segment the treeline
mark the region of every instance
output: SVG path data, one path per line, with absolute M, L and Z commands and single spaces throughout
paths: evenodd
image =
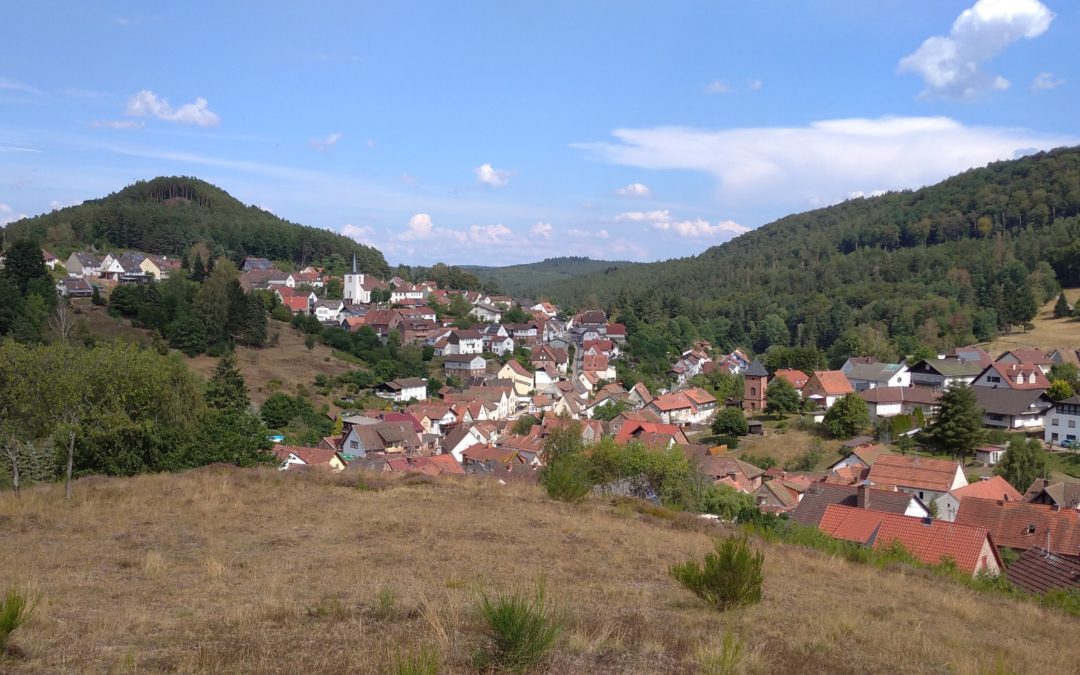
M 90 348 L 71 342 L 26 346 L 9 339 L 0 343 L 0 487 L 25 485 L 33 481 L 48 481 L 88 474 L 129 475 L 149 471 L 176 470 L 217 462 L 249 465 L 271 461 L 270 446 L 263 421 L 251 411 L 246 387 L 230 356 L 223 358 L 213 378 L 204 386 L 178 356 L 162 356 L 153 350 L 125 343 L 98 344 Z
M 361 271 L 380 276 L 388 275 L 389 267 L 380 251 L 328 230 L 291 223 L 257 207 L 245 205 L 213 185 L 191 177 L 161 177 L 148 181 L 140 181 L 106 197 L 12 223 L 7 226 L 8 240 L 28 238 L 63 251 L 94 245 L 99 249 L 134 249 L 149 253 L 180 257 L 198 242 L 207 242 L 215 257 L 224 256 L 238 263 L 248 255 L 306 265 L 338 255 L 338 260 L 351 262 L 354 253 Z
M 539 298 L 538 290 L 561 281 L 593 274 L 609 274 L 615 270 L 635 266 L 632 262 L 593 260 L 587 257 L 567 257 L 549 258 L 539 262 L 501 267 L 464 266 L 465 270 L 479 277 L 482 283 L 502 289 L 513 297 L 531 296 Z
M 633 351 L 646 359 L 658 352 L 670 353 L 701 337 L 726 350 L 739 346 L 761 352 L 773 346 L 815 349 L 835 364 L 857 351 L 885 358 L 988 340 L 1030 322 L 1040 304 L 1055 297 L 1060 285 L 1080 285 L 1080 149 L 1063 149 L 969 171 L 929 188 L 855 200 L 782 219 L 696 256 L 585 276 L 534 290 L 568 306 L 602 306 L 628 325 Z

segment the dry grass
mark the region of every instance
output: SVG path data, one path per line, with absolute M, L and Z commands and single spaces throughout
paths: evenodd
M 795 459 L 813 448 L 817 440 L 821 440 L 822 457 L 819 461 L 816 470 L 823 470 L 840 459 L 839 449 L 841 445 L 840 441 L 825 438 L 810 432 L 796 429 L 797 417 L 790 415 L 787 419 L 788 429 L 776 430 L 776 423 L 771 421 L 766 423 L 764 436 L 744 436 L 739 438 L 737 449 L 730 453 L 735 457 L 750 455 L 759 457 L 770 456 L 776 460 L 778 466 L 782 466 L 787 462 Z
M 1042 307 L 1033 321 L 1034 327 L 1031 331 L 1013 333 L 999 338 L 982 346 L 993 354 L 1020 347 L 1032 347 L 1048 350 L 1056 348 L 1067 348 L 1080 349 L 1080 321 L 1073 319 L 1054 319 L 1053 308 L 1057 298 L 1055 297 Z M 1080 289 L 1066 289 L 1066 298 L 1075 306 L 1080 300 Z
M 350 371 L 356 367 L 332 355 L 332 349 L 317 343 L 310 352 L 304 344 L 304 336 L 289 325 L 271 320 L 269 329 L 280 331 L 277 346 L 259 349 L 237 346 L 236 350 L 237 364 L 245 379 L 253 402 L 259 406 L 276 391 L 283 391 L 291 395 L 296 395 L 300 386 L 305 388 L 317 410 L 323 403 L 333 402 L 317 394 L 313 383 L 316 375 L 321 374 L 331 377 Z M 218 359 L 203 355 L 187 359 L 190 367 L 202 376 L 208 378 L 213 375 Z
M 481 631 L 474 610 L 478 590 L 529 589 L 543 575 L 552 602 L 567 615 L 567 632 L 545 669 L 551 673 L 693 672 L 713 661 L 726 633 L 743 643 L 740 672 L 1074 672 L 1080 660 L 1080 622 L 1034 606 L 979 593 L 947 580 L 906 569 L 879 571 L 788 546 L 766 546 L 764 598 L 760 605 L 720 615 L 707 609 L 666 574 L 669 566 L 710 549 L 709 527 L 681 518 L 667 520 L 594 501 L 575 506 L 551 502 L 533 488 L 503 487 L 486 482 L 370 480 L 372 490 L 358 491 L 340 477 L 285 475 L 270 470 L 223 470 L 78 481 L 73 502 L 65 504 L 59 486 L 34 487 L 20 498 L 0 493 L 0 537 L 4 551 L 0 589 L 17 582 L 43 591 L 40 610 L 15 638 L 27 657 L 0 661 L 0 671 L 18 673 L 97 672 L 330 673 L 387 672 L 394 653 L 434 648 L 445 672 L 467 672 Z

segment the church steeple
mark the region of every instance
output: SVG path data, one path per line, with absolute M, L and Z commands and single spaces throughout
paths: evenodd
M 357 273 L 357 265 L 355 251 L 352 256 L 352 273 L 355 274 Z

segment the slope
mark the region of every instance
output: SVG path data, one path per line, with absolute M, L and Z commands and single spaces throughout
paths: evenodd
M 473 266 L 463 266 L 462 269 L 478 276 L 482 282 L 493 282 L 505 293 L 515 297 L 527 296 L 539 298 L 542 294 L 541 289 L 562 281 L 592 274 L 609 274 L 617 269 L 630 268 L 638 264 L 633 262 L 595 260 L 585 257 L 557 257 L 534 263 L 497 267 Z
M 148 181 L 140 181 L 108 196 L 9 224 L 6 231 L 8 240 L 30 237 L 56 250 L 58 255 L 92 244 L 101 249 L 134 249 L 149 253 L 176 256 L 186 253 L 195 242 L 206 241 L 213 252 L 238 261 L 248 255 L 305 264 L 324 260 L 335 254 L 348 261 L 354 253 L 361 268 L 366 272 L 386 276 L 389 268 L 381 252 L 330 231 L 289 222 L 256 206 L 247 206 L 216 186 L 192 177 L 161 177 Z
M 669 565 L 708 551 L 712 527 L 689 518 L 661 518 L 596 500 L 575 507 L 552 502 L 534 488 L 499 486 L 486 481 L 397 480 L 365 475 L 365 490 L 356 490 L 357 477 L 209 468 L 185 474 L 78 480 L 73 503 L 64 503 L 58 485 L 0 496 L 0 527 L 5 543 L 0 589 L 15 581 L 34 585 L 45 597 L 36 617 L 12 637 L 27 657 L 0 660 L 3 672 L 391 672 L 394 655 L 425 645 L 440 655 L 440 672 L 470 672 L 472 652 L 482 633 L 473 609 L 478 591 L 527 590 L 544 577 L 549 598 L 566 616 L 566 634 L 545 669 L 552 673 L 641 673 L 698 671 L 701 658 L 717 651 L 725 631 L 745 643 L 741 672 L 1072 672 L 1080 659 L 1080 643 L 1067 637 L 1080 631 L 1080 620 L 967 588 L 952 581 L 899 566 L 885 570 L 853 564 L 798 547 L 757 543 L 765 552 L 764 600 L 760 605 L 721 614 L 706 609 L 667 575 Z

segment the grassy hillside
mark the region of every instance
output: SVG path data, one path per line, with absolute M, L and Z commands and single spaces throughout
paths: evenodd
M 659 517 L 597 500 L 576 507 L 552 502 L 533 488 L 499 486 L 488 482 L 368 479 L 367 488 L 358 491 L 355 478 L 209 468 L 185 474 L 78 480 L 73 503 L 63 503 L 59 486 L 42 486 L 17 497 L 0 493 L 0 530 L 5 544 L 0 589 L 16 582 L 31 585 L 43 595 L 37 615 L 12 638 L 27 656 L 0 660 L 0 671 L 15 673 L 94 672 L 389 672 L 396 653 L 426 647 L 440 655 L 440 672 L 470 672 L 472 653 L 482 634 L 474 609 L 478 591 L 527 590 L 543 576 L 549 597 L 566 617 L 567 632 L 545 668 L 550 673 L 623 673 L 696 672 L 728 632 L 745 644 L 739 672 L 955 672 L 1073 672 L 1080 661 L 1080 621 L 1035 606 L 977 592 L 949 580 L 900 566 L 880 571 L 796 547 L 765 544 L 764 602 L 722 615 L 708 610 L 665 573 L 670 565 L 709 550 L 711 527 L 690 519 Z
M 622 261 L 611 261 L 595 260 L 585 257 L 562 257 L 545 259 L 541 262 L 500 267 L 464 266 L 463 270 L 473 273 L 483 282 L 494 282 L 503 292 L 512 296 L 524 296 L 539 297 L 542 293 L 542 289 L 559 282 L 593 274 L 609 274 L 615 270 L 634 267 L 637 263 Z
M 1027 346 L 1048 350 L 1059 348 L 1080 349 L 1080 321 L 1076 318 L 1054 318 L 1053 311 L 1056 298 L 1044 304 L 1032 322 L 1034 327 L 1029 330 L 1000 337 L 984 346 L 994 354 L 1011 349 Z M 1075 307 L 1080 300 L 1080 288 L 1064 290 L 1069 302 Z
M 206 242 L 212 252 L 238 261 L 249 255 L 304 264 L 320 261 L 336 254 L 349 261 L 354 252 L 363 271 L 384 276 L 390 270 L 381 252 L 328 230 L 291 223 L 257 207 L 244 204 L 216 186 L 192 177 L 161 177 L 148 181 L 140 181 L 108 196 L 12 223 L 7 226 L 8 241 L 28 237 L 55 249 L 58 255 L 92 244 L 101 249 L 135 249 L 150 253 L 178 256 L 198 242 Z

